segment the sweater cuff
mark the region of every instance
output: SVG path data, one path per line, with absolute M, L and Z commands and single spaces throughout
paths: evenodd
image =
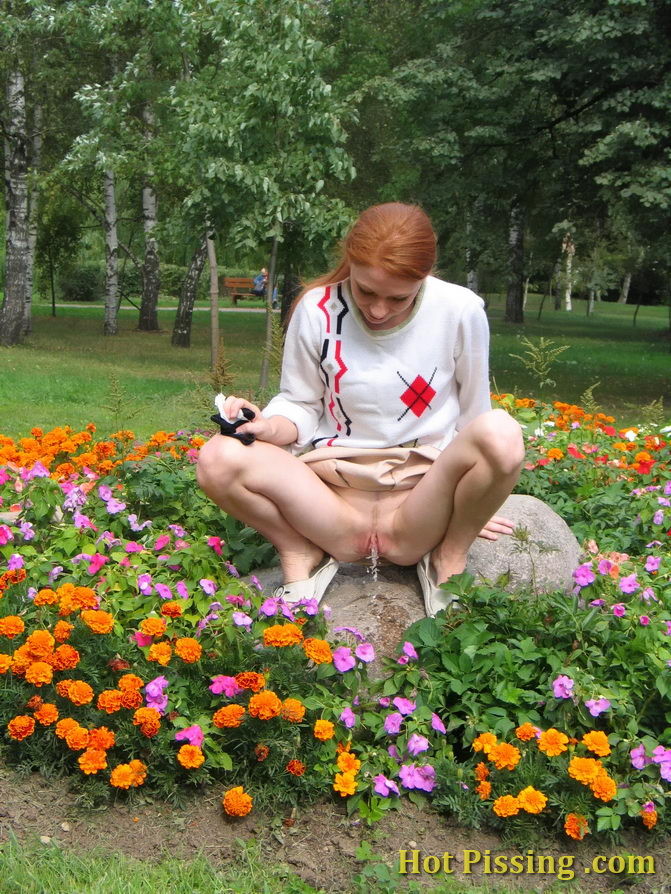
M 262 411 L 262 415 L 266 418 L 271 418 L 275 416 L 283 416 L 295 424 L 298 434 L 296 442 L 292 445 L 288 445 L 292 451 L 301 449 L 309 444 L 316 430 L 316 420 L 313 412 L 279 396 L 275 396 Z

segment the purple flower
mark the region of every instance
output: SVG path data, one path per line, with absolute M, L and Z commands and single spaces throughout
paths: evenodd
M 397 658 L 397 664 L 404 666 L 408 664 L 410 659 L 409 659 L 407 655 L 402 655 Z
M 138 588 L 143 595 L 150 595 L 153 593 L 152 578 L 150 574 L 146 573 L 143 573 L 137 576 L 137 584 Z
M 35 532 L 31 523 L 29 522 L 21 522 L 19 527 L 25 541 L 33 540 L 35 536 Z
M 344 673 L 350 670 L 355 666 L 356 662 L 350 648 L 342 646 L 336 649 L 333 653 L 333 664 L 340 673 Z
M 299 604 L 303 613 L 309 616 L 314 616 L 318 613 L 319 609 L 319 603 L 317 599 L 313 597 L 309 599 L 304 600 L 300 600 Z
M 401 697 L 397 697 L 392 700 L 394 705 L 403 716 L 408 715 L 414 712 L 416 708 L 416 703 L 408 699 Z
M 396 745 L 392 744 L 388 746 L 387 751 L 389 755 L 393 759 L 398 763 L 402 763 L 402 758 L 400 753 Z
M 122 511 L 126 508 L 126 504 L 113 497 L 106 503 L 106 507 L 108 514 L 117 514 Z
M 168 600 L 173 598 L 172 592 L 169 586 L 161 583 L 156 583 L 155 588 L 158 595 L 161 599 Z
M 146 706 L 156 709 L 160 714 L 164 714 L 166 710 L 168 702 L 168 696 L 164 694 L 154 697 L 146 697 Z
M 581 587 L 585 587 L 594 582 L 595 576 L 590 563 L 585 563 L 574 570 L 573 577 L 577 585 Z
M 112 490 L 110 486 L 106 485 L 100 485 L 98 489 L 98 494 L 100 498 L 103 502 L 108 502 L 112 497 Z
M 655 572 L 659 569 L 661 562 L 661 557 L 653 556 L 648 556 L 646 560 L 645 569 L 648 572 Z
M 624 616 L 626 612 L 626 606 L 622 603 L 618 603 L 614 605 L 612 609 L 613 613 L 616 617 L 620 618 Z
M 395 712 L 388 715 L 385 719 L 383 725 L 386 733 L 390 735 L 395 735 L 399 733 L 403 721 L 403 717 L 399 712 Z
M 175 587 L 178 594 L 181 598 L 185 599 L 189 599 L 189 594 L 188 589 L 184 581 L 179 581 Z
M 604 599 L 595 599 L 590 602 L 589 605 L 597 607 L 602 606 L 606 603 Z
M 22 477 L 25 481 L 29 481 L 37 477 L 48 477 L 50 473 L 48 469 L 39 461 L 33 465 L 32 469 L 27 472 L 22 472 Z
M 387 696 L 383 697 L 378 698 L 378 704 L 383 707 L 389 707 L 391 703 L 391 698 Z
M 345 726 L 345 727 L 349 729 L 353 728 L 356 722 L 356 716 L 353 711 L 351 707 L 346 707 L 341 713 L 339 719 Z
M 143 530 L 152 524 L 151 520 L 147 520 L 140 524 L 137 519 L 137 515 L 133 513 L 128 515 L 128 521 L 131 528 L 134 532 L 139 532 Z
M 662 525 L 664 517 L 664 510 L 657 510 L 653 516 L 652 521 L 654 525 Z
M 641 591 L 640 598 L 646 602 L 651 600 L 658 601 L 656 595 L 655 597 L 654 591 L 652 587 L 647 587 Z
M 161 675 L 148 682 L 145 686 L 144 689 L 146 695 L 151 698 L 155 698 L 162 695 L 165 688 L 170 684 L 166 677 Z
M 646 615 L 643 615 L 639 617 L 639 623 L 643 626 L 648 626 L 650 623 L 650 617 Z
M 411 755 L 416 756 L 421 753 L 428 750 L 430 746 L 428 739 L 414 732 L 410 737 L 407 744 L 407 750 Z
M 630 754 L 630 759 L 633 767 L 637 769 L 642 769 L 651 761 L 648 757 L 647 759 L 645 746 L 642 744 L 631 749 Z
M 399 773 L 400 778 L 403 785 L 406 789 L 419 789 L 424 791 L 431 792 L 435 786 L 435 769 L 430 765 L 416 767 L 414 764 L 401 765 Z
M 667 481 L 664 487 L 664 494 L 668 496 L 671 496 L 671 480 Z
M 203 591 L 208 595 L 214 595 L 217 589 L 216 584 L 212 580 L 205 578 L 200 579 L 199 583 Z
M 573 694 L 574 680 L 565 675 L 560 675 L 552 682 L 553 691 L 555 698 L 571 698 Z
M 233 564 L 227 561 L 224 564 L 227 569 L 228 573 L 235 577 L 240 577 L 239 573 Z
M 604 575 L 608 574 L 613 567 L 613 563 L 606 559 L 601 559 L 598 565 L 598 570 L 599 574 Z
M 652 757 L 652 761 L 659 764 L 666 763 L 671 761 L 671 749 L 668 749 L 663 746 L 659 745 L 653 751 Z
M 432 713 L 431 725 L 434 730 L 443 734 L 446 734 L 446 728 L 442 720 L 436 713 Z
M 392 793 L 397 795 L 401 795 L 398 787 L 394 781 L 389 779 L 382 774 L 379 774 L 373 778 L 374 784 L 374 792 L 383 797 L 388 797 Z
M 358 641 L 363 642 L 365 637 L 357 628 L 350 626 L 341 626 L 333 628 L 335 633 L 342 632 L 349 633 L 355 637 Z
M 402 650 L 403 654 L 409 659 L 414 660 L 418 660 L 418 654 L 415 649 L 412 643 L 406 640 L 403 645 Z
M 660 764 L 660 776 L 667 781 L 671 781 L 671 761 L 667 761 Z
M 250 575 L 250 584 L 256 588 L 259 592 L 263 591 L 263 586 L 260 581 L 255 575 Z
M 17 570 L 23 568 L 25 563 L 23 557 L 19 554 L 16 553 L 11 555 L 7 563 L 8 571 Z
M 63 566 L 54 566 L 48 574 L 48 578 L 49 582 L 53 582 L 56 579 L 62 574 L 64 570 Z
M 232 618 L 233 622 L 236 626 L 250 628 L 254 620 L 244 612 L 236 611 L 232 613 Z
M 188 535 L 186 531 L 180 524 L 170 524 L 168 526 L 169 530 L 173 531 L 174 535 L 178 538 L 184 538 Z
M 234 676 L 218 675 L 211 678 L 211 683 L 208 688 L 215 694 L 223 694 L 230 698 L 243 691 L 238 685 Z
M 74 487 L 67 496 L 63 503 L 63 508 L 69 511 L 73 511 L 79 507 L 83 506 L 87 501 L 86 494 L 78 487 Z
M 636 578 L 636 573 L 632 573 L 631 575 L 621 578 L 619 585 L 621 592 L 625 594 L 629 594 L 633 593 L 640 588 L 640 586 Z
M 274 617 L 277 613 L 279 606 L 278 598 L 270 597 L 264 600 L 259 609 L 260 614 L 262 614 L 267 617 Z
M 174 737 L 176 741 L 188 741 L 192 746 L 201 747 L 204 740 L 204 735 L 200 725 L 193 725 L 176 733 Z
M 585 704 L 588 709 L 590 714 L 595 717 L 610 709 L 611 703 L 608 699 L 601 697 L 600 698 L 587 700 Z
M 365 642 L 358 645 L 355 650 L 355 656 L 367 664 L 375 659 L 375 652 L 373 646 L 369 643 Z

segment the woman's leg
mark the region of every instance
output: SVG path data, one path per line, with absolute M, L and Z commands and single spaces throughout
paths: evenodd
M 510 494 L 517 481 L 524 456 L 524 447 L 520 426 L 504 410 L 494 410 L 483 414 L 469 423 L 441 453 L 427 473 L 385 523 L 385 557 L 399 564 L 411 564 L 420 560 L 423 555 L 432 549 L 431 560 L 438 584 L 465 569 L 468 550 L 482 528 Z
M 286 583 L 306 579 L 326 552 L 341 561 L 352 561 L 365 555 L 365 524 L 357 512 L 328 487 L 301 461 L 281 448 L 259 441 L 247 446 L 232 438 L 216 435 L 201 448 L 197 469 L 198 483 L 205 493 L 226 512 L 258 531 L 272 543 L 278 551 Z

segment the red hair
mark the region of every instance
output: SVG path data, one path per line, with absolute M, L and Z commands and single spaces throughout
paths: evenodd
M 403 279 L 421 280 L 430 274 L 436 261 L 436 235 L 428 215 L 418 206 L 399 203 L 387 203 L 372 206 L 362 212 L 341 244 L 341 259 L 337 266 L 325 274 L 305 284 L 294 305 L 312 288 L 339 282 L 349 277 L 351 263 L 381 268 L 389 274 Z

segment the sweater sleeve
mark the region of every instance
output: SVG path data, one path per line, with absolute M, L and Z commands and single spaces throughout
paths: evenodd
M 491 409 L 489 378 L 489 326 L 482 302 L 479 298 L 477 302 L 467 302 L 459 322 L 455 355 L 455 376 L 460 410 L 456 426 L 457 431 L 462 430 L 468 422 Z
M 281 415 L 295 424 L 298 432 L 297 441 L 289 447 L 294 452 L 298 452 L 310 443 L 315 433 L 323 411 L 324 384 L 319 374 L 319 335 L 315 321 L 311 318 L 307 295 L 296 307 L 287 330 L 283 354 L 280 391 L 261 412 L 265 418 Z

